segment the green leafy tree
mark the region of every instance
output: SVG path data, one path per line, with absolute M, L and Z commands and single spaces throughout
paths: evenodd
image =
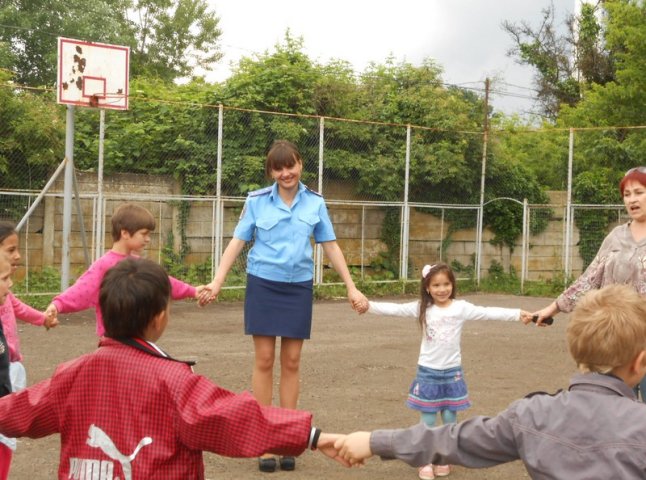
M 303 38 L 293 38 L 287 30 L 283 43 L 278 43 L 272 53 L 267 52 L 251 57 L 243 57 L 225 84 L 220 101 L 227 105 L 269 111 L 316 115 L 315 88 L 321 76 L 317 67 L 303 51 Z
M 157 77 L 166 80 L 171 80 L 192 75 L 196 66 L 205 70 L 223 57 L 218 44 L 221 31 L 218 27 L 219 19 L 206 0 L 131 0 L 131 5 L 122 13 L 130 18 L 130 24 L 133 25 L 135 41 L 132 52 L 132 75 L 144 75 Z
M 564 129 L 558 129 L 546 121 L 541 124 L 541 128 L 537 128 L 528 121 L 513 117 L 498 116 L 492 120 L 493 129 L 490 138 L 489 146 L 495 157 L 502 161 L 522 164 L 532 173 L 533 177 L 539 180 L 542 187 L 548 190 L 567 190 L 568 150 L 568 131 Z
M 324 66 L 312 61 L 304 52 L 302 38 L 295 38 L 287 31 L 283 40 L 270 52 L 242 58 L 231 76 L 215 96 L 213 102 L 246 109 L 309 115 L 325 115 L 350 118 L 359 102 L 353 73 L 347 62 L 333 61 Z M 227 185 L 227 194 L 243 195 L 250 189 L 267 184 L 264 175 L 264 157 L 270 144 L 277 138 L 287 138 L 298 144 L 305 162 L 304 182 L 308 181 L 317 170 L 319 122 L 316 118 L 268 115 L 260 112 L 226 110 L 224 126 L 224 148 L 229 152 L 223 166 L 223 184 Z
M 580 17 L 570 16 L 566 22 L 566 29 L 562 32 L 556 24 L 553 4 L 543 10 L 541 25 L 536 29 L 525 21 L 517 24 L 506 21 L 502 23 L 503 29 L 512 37 L 513 45 L 508 54 L 517 58 L 519 63 L 533 67 L 536 73 L 535 80 L 538 91 L 537 96 L 544 114 L 552 120 L 556 119 L 562 105 L 575 106 L 580 100 L 584 84 L 604 84 L 614 79 L 613 52 L 607 48 L 604 37 L 604 31 L 598 20 L 598 10 L 603 9 L 605 2 L 600 2 L 595 6 L 583 2 Z
M 646 113 L 642 107 L 646 102 L 646 6 L 644 2 L 628 0 L 603 2 L 607 13 L 605 20 L 605 36 L 608 48 L 614 52 L 615 79 L 605 84 L 594 84 L 586 91 L 582 100 L 575 108 L 569 107 L 563 108 L 558 124 L 577 127 L 610 127 L 605 129 L 580 130 L 576 134 L 575 162 L 576 168 L 573 188 L 575 202 L 597 204 L 615 204 L 620 202 L 617 187 L 624 172 L 635 165 L 643 165 L 646 157 L 646 131 L 638 128 L 616 128 L 616 126 L 641 126 L 646 122 Z M 575 220 L 582 233 L 581 251 L 586 265 L 593 259 L 607 230 L 608 223 L 617 220 L 615 210 L 598 210 L 578 213 Z
M 205 106 L 206 99 L 212 92 L 213 87 L 201 81 L 197 81 L 181 86 L 166 83 L 158 79 L 140 79 L 131 82 L 132 91 L 138 95 L 131 100 L 129 111 L 107 111 L 104 150 L 105 173 L 126 171 L 134 173 L 171 175 L 180 181 L 185 194 L 213 194 L 215 181 L 217 143 L 217 109 Z M 95 168 L 98 151 L 98 112 L 93 109 L 79 109 L 77 113 L 75 162 L 78 168 L 88 170 Z
M 180 77 L 192 75 L 195 67 L 207 67 L 222 58 L 217 43 L 221 33 L 218 27 L 218 17 L 209 9 L 207 0 L 14 0 L 0 4 L 0 65 L 16 72 L 16 81 L 25 85 L 36 86 L 53 85 L 56 80 L 57 56 L 57 37 L 61 36 L 82 40 L 130 46 L 131 50 L 130 66 L 133 76 L 150 75 L 169 81 Z M 2 54 L 2 45 L 7 46 L 12 55 Z
M 642 107 L 646 102 L 646 3 L 622 0 L 604 3 L 607 13 L 605 35 L 609 47 L 614 53 L 615 79 L 603 85 L 592 84 L 576 108 L 565 107 L 562 111 L 559 120 L 559 125 L 577 127 L 611 127 L 606 130 L 600 129 L 578 131 L 576 135 L 575 162 L 577 176 L 594 169 L 605 168 L 619 176 L 633 166 L 643 164 L 646 156 L 646 130 L 637 128 L 616 128 L 645 125 L 646 113 Z M 603 174 L 593 177 L 602 181 Z M 603 183 L 595 190 L 602 190 Z
M 562 124 L 570 126 L 620 126 L 643 125 L 646 120 L 646 111 L 642 108 L 646 101 L 646 4 L 637 1 L 618 0 L 604 3 L 607 11 L 605 35 L 608 46 L 614 52 L 615 78 L 611 83 L 591 85 L 577 109 L 564 109 L 560 120 Z M 617 135 L 617 141 L 624 141 L 630 137 L 630 131 L 620 131 Z
M 13 55 L 1 66 L 16 71 L 16 82 L 25 85 L 36 86 L 53 85 L 56 80 L 57 62 L 57 37 L 61 36 L 91 41 L 129 45 L 133 45 L 134 41 L 132 25 L 124 14 L 129 5 L 127 0 L 14 0 L 0 3 L 0 42 L 10 46 Z
M 9 81 L 11 77 L 8 72 L 0 70 L 0 187 L 7 189 L 38 189 L 43 187 L 53 168 L 63 161 L 64 143 L 64 119 L 52 98 L 16 89 Z M 3 215 L 17 220 L 24 212 L 24 200 L 15 197 L 3 202 Z

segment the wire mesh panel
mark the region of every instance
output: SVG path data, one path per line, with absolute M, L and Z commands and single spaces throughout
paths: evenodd
M 585 270 L 595 257 L 605 237 L 615 227 L 626 222 L 629 218 L 623 205 L 610 206 L 596 205 L 573 206 L 573 218 L 574 222 L 571 243 L 571 256 L 570 261 L 572 276 L 577 277 Z
M 523 277 L 531 281 L 550 280 L 563 278 L 565 263 L 566 217 L 566 207 L 565 203 L 550 205 L 532 205 L 528 206 L 529 241 L 527 255 L 526 271 Z
M 391 125 L 345 121 L 337 119 L 325 119 L 323 177 L 325 199 L 368 201 L 403 201 L 404 195 L 406 144 L 406 129 L 402 126 L 396 127 Z
M 476 232 L 474 227 L 477 219 L 477 207 L 471 206 L 449 205 L 426 205 L 416 204 L 411 208 L 408 259 L 409 264 L 408 275 L 408 280 L 415 280 L 419 278 L 424 265 L 442 262 L 449 264 L 458 278 L 473 278 L 475 265 L 476 245 Z

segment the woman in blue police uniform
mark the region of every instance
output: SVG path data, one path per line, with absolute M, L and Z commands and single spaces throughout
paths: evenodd
M 324 252 L 346 285 L 348 298 L 355 310 L 365 308 L 368 300 L 355 286 L 336 238 L 323 197 L 300 183 L 303 163 L 297 148 L 289 141 L 279 140 L 274 143 L 268 153 L 265 168 L 266 175 L 274 181 L 274 185 L 250 193 L 232 239 L 223 253 L 219 267 L 212 282 L 207 287 L 199 301 L 203 304 L 216 299 L 231 267 L 247 242 L 255 240 L 248 254 L 244 320 L 245 334 L 253 336 L 255 359 L 252 378 L 253 393 L 260 404 L 271 405 L 276 338 L 280 336 L 280 407 L 296 409 L 299 395 L 299 368 L 303 340 L 309 339 L 311 331 L 313 288 L 313 251 L 310 238 L 321 244 Z M 260 471 L 274 471 L 277 467 L 276 457 L 265 455 L 259 459 Z M 295 465 L 294 457 L 282 457 L 279 464 L 283 470 L 293 470 Z

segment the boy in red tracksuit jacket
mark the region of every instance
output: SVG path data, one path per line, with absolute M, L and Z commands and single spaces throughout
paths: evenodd
M 159 265 L 145 259 L 125 259 L 108 271 L 101 284 L 99 300 L 106 328 L 105 338 L 101 339 L 97 350 L 59 366 L 52 377 L 22 391 L 0 399 L 0 432 L 8 436 L 37 438 L 56 433 L 62 435 L 58 479 L 79 478 L 123 479 L 127 480 L 161 478 L 183 480 L 204 478 L 203 449 L 230 457 L 256 457 L 265 452 L 286 455 L 299 455 L 308 447 L 317 448 L 330 457 L 337 455 L 332 446 L 336 437 L 311 427 L 311 413 L 259 405 L 250 393 L 235 394 L 220 387 L 204 377 L 193 373 L 190 364 L 173 359 L 152 343 L 160 338 L 169 320 L 170 285 L 168 276 Z

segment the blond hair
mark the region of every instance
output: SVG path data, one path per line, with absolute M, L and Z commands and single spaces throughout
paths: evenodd
M 610 373 L 614 368 L 629 364 L 641 351 L 646 350 L 646 300 L 628 285 L 611 285 L 587 293 L 578 303 L 571 315 L 570 322 L 567 328 L 567 339 L 570 353 L 576 362 L 580 371 L 585 372 Z

